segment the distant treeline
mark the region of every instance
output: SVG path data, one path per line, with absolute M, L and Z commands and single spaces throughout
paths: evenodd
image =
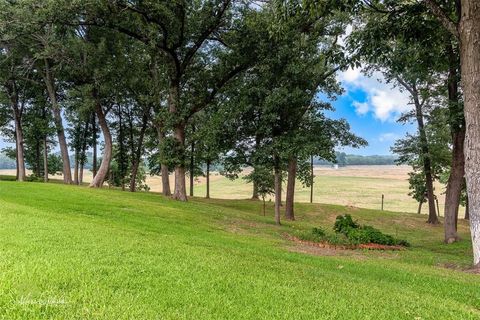
M 16 168 L 16 164 L 15 160 L 12 159 L 7 157 L 5 154 L 1 153 L 0 154 L 0 169 L 14 169 Z
M 392 155 L 375 155 L 367 156 L 348 154 L 341 152 L 336 152 L 336 162 L 339 166 L 356 165 L 394 165 L 397 157 Z M 313 161 L 315 165 L 333 165 L 334 163 L 317 158 Z

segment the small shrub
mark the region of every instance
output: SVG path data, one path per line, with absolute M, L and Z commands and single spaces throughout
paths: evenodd
M 347 233 L 350 229 L 354 229 L 359 228 L 359 225 L 352 219 L 351 215 L 346 214 L 348 215 L 342 216 L 337 216 L 334 226 L 334 231 L 338 233 L 343 233 L 343 234 Z
M 317 235 L 319 237 L 324 237 L 326 235 L 325 231 L 321 228 L 316 228 L 316 227 L 312 229 L 312 234 Z
M 407 241 L 403 240 L 396 239 L 390 235 L 384 234 L 379 230 L 371 226 L 365 225 L 366 226 L 361 226 L 354 221 L 350 215 L 343 216 L 338 216 L 335 223 L 334 228 L 335 232 L 344 235 L 349 239 L 352 244 L 364 244 L 373 243 L 383 245 L 399 245 L 408 247 L 410 245 Z

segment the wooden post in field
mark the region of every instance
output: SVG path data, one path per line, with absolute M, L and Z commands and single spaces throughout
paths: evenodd
M 381 211 L 382 210 L 383 212 L 384 208 L 384 194 L 382 194 Z

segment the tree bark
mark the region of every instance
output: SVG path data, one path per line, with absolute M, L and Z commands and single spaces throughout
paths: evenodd
M 47 141 L 47 137 L 44 137 L 43 144 L 43 161 L 44 169 L 43 167 L 44 173 L 44 182 L 48 182 L 49 181 L 48 170 L 48 150 Z
M 418 211 L 417 209 L 417 214 L 421 214 L 421 210 L 422 208 L 423 202 L 419 202 Z
M 76 185 L 80 184 L 79 183 L 79 153 L 80 152 L 76 151 L 74 157 L 75 157 L 74 162 L 75 160 L 74 167 L 74 179 L 73 183 Z
M 463 189 L 465 165 L 464 156 L 463 152 L 464 148 L 465 130 L 462 130 L 453 134 L 453 151 L 451 170 L 447 185 L 445 203 L 445 243 L 452 243 L 458 240 L 457 227 L 456 227 L 462 189 Z
M 106 120 L 106 116 L 102 108 L 97 92 L 94 88 L 93 95 L 95 102 L 95 112 L 98 119 L 98 122 L 103 134 L 104 138 L 104 147 L 102 161 L 97 173 L 90 184 L 90 187 L 97 188 L 101 188 L 107 176 L 109 170 L 112 157 L 112 139 L 108 125 Z
M 282 185 L 282 180 L 279 159 L 275 159 L 274 174 L 274 178 L 275 200 L 275 221 L 277 225 L 280 225 L 281 223 L 280 219 L 281 215 L 280 209 L 281 207 Z
M 462 83 L 464 96 L 464 102 L 466 126 L 465 157 L 465 168 L 469 203 L 470 223 L 474 261 L 476 267 L 480 268 L 480 156 L 480 2 L 477 0 L 461 0 L 462 9 L 459 29 L 461 48 Z
M 132 168 L 130 186 L 129 190 L 132 192 L 136 192 L 136 179 L 138 171 L 139 165 L 140 165 L 144 138 L 148 123 L 150 110 L 149 108 L 148 112 L 145 112 L 142 118 L 142 126 L 140 131 L 136 152 L 135 150 L 134 160 L 132 164 Z
M 467 196 L 465 210 L 465 214 L 464 218 L 465 220 L 469 220 L 470 218 L 469 209 L 468 198 Z
M 293 157 L 289 159 L 288 166 L 288 175 L 286 195 L 286 210 L 285 215 L 287 220 L 295 220 L 294 209 L 294 204 L 295 186 L 297 170 L 297 158 Z
M 189 189 L 190 198 L 194 196 L 194 176 L 195 162 L 194 164 L 195 158 L 194 154 L 195 150 L 195 143 L 193 135 L 192 134 L 190 161 L 190 167 L 189 172 L 190 170 L 189 179 L 189 183 L 190 183 L 189 187 L 190 191 Z M 196 126 L 192 125 L 192 132 L 195 132 L 195 127 Z
M 92 114 L 92 146 L 93 150 L 92 161 L 92 169 L 93 177 L 95 177 L 97 173 L 97 167 L 98 169 L 97 162 L 97 135 L 96 118 L 96 114 L 94 111 Z
M 209 199 L 210 197 L 210 160 L 207 160 L 206 163 L 206 198 Z
M 16 141 L 16 145 L 17 165 L 18 175 L 17 180 L 22 182 L 26 180 L 26 172 L 24 156 L 24 139 L 22 126 L 21 121 L 21 115 L 17 114 L 16 114 L 14 119 L 15 125 Z M 18 113 L 19 112 L 15 112 L 13 113 Z
M 61 113 L 61 110 L 57 100 L 57 94 L 55 86 L 54 80 L 52 76 L 49 63 L 47 59 L 44 60 L 45 66 L 44 79 L 49 97 L 52 106 L 52 110 L 60 149 L 62 158 L 63 166 L 63 180 L 65 184 L 72 184 L 72 178 L 70 162 L 68 147 L 65 135 Z
M 169 169 L 167 164 L 163 163 L 161 163 L 161 168 L 162 190 L 162 194 L 165 196 L 171 196 L 171 192 L 169 176 Z M 162 144 L 165 138 L 165 134 L 164 129 L 161 123 L 156 122 L 155 124 L 157 132 L 159 144 L 159 152 L 162 148 Z M 160 158 L 162 158 L 161 155 Z
M 433 178 L 431 164 L 431 160 L 429 150 L 428 141 L 424 125 L 422 105 L 419 100 L 419 96 L 417 91 L 415 87 L 410 90 L 412 90 L 414 103 L 415 105 L 416 116 L 420 138 L 422 158 L 423 165 L 426 181 L 427 197 L 429 209 L 429 215 L 427 223 L 434 224 L 439 224 L 439 222 L 436 211 L 435 206 L 435 199 L 433 187 Z
M 180 156 L 179 163 L 175 169 L 175 179 L 174 192 L 172 198 L 176 200 L 183 201 L 187 201 L 186 185 L 185 154 L 184 152 L 185 148 L 185 122 L 177 119 L 177 122 L 174 126 L 174 131 L 173 135 L 179 147 L 180 151 L 179 158 Z M 178 117 L 178 113 L 179 95 L 180 90 L 179 87 L 180 85 L 178 80 L 173 80 L 170 86 L 168 99 L 169 111 L 172 115 Z

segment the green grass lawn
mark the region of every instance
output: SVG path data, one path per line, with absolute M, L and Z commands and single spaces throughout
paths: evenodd
M 327 205 L 297 205 L 298 220 L 278 227 L 273 224 L 271 202 L 266 217 L 261 216 L 261 203 L 244 200 L 213 200 L 193 199 L 187 203 L 179 203 L 151 193 L 132 193 L 110 190 L 98 190 L 57 184 L 1 182 L 0 187 L 0 319 L 427 319 L 480 319 L 480 276 L 461 271 L 472 262 L 466 222 L 461 221 L 460 232 L 464 240 L 451 246 L 442 244 L 442 226 L 426 226 L 424 216 Z M 350 213 L 362 223 L 368 223 L 386 232 L 409 241 L 413 246 L 405 251 L 383 252 L 321 250 L 291 242 L 283 236 L 318 226 L 330 229 L 337 214 Z

